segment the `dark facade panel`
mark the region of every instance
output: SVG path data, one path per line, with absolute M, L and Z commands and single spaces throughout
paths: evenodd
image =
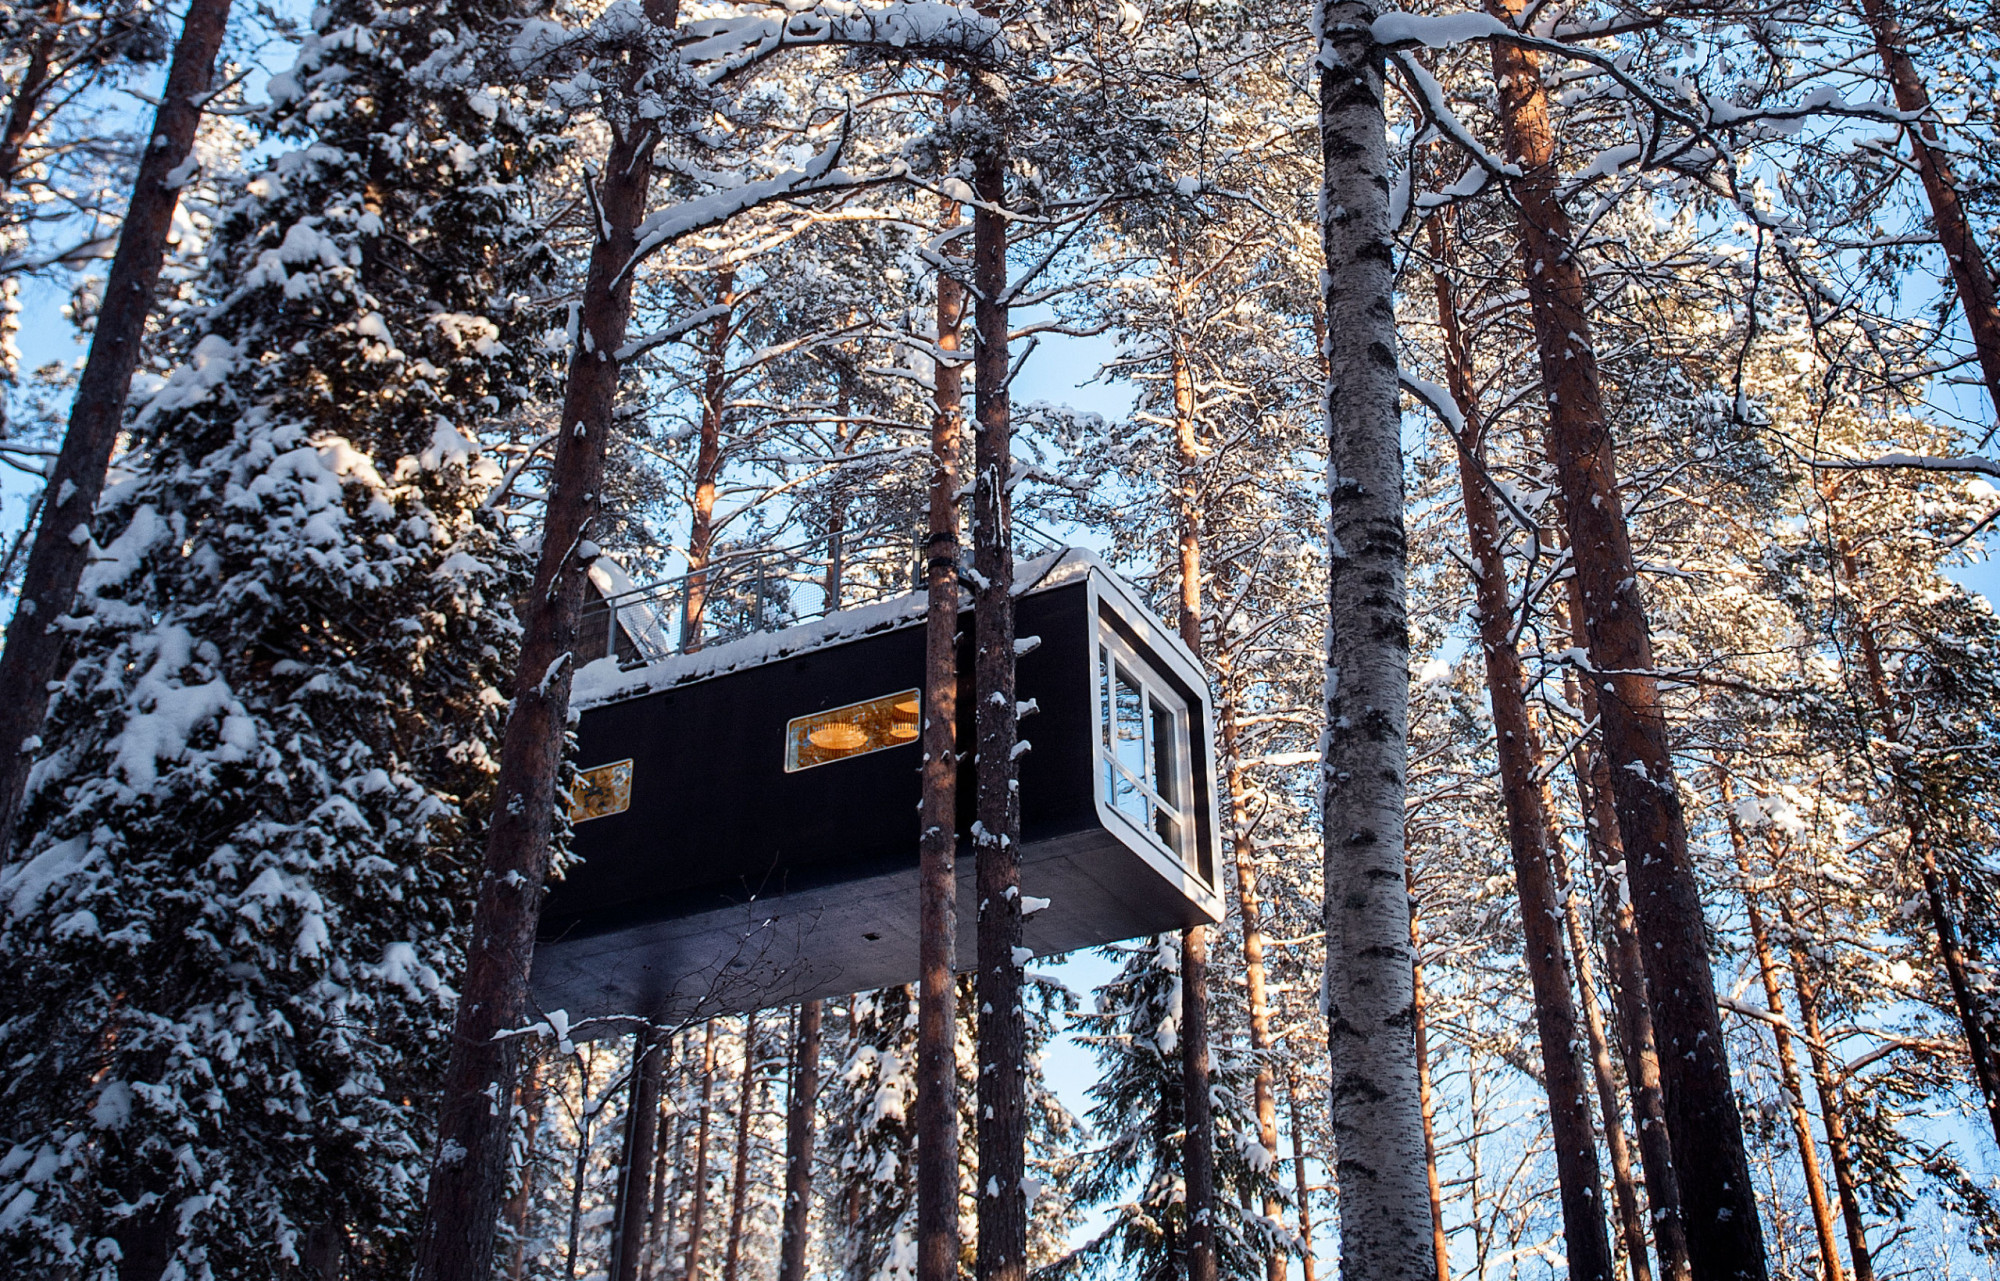
M 546 900 L 533 974 L 536 999 L 544 1009 L 565 1008 L 573 1020 L 634 1015 L 663 1020 L 747 1009 L 910 981 L 916 976 L 916 865 L 920 748 L 897 740 L 896 713 L 880 706 L 860 712 L 872 750 L 811 764 L 864 735 L 808 720 L 829 748 L 788 746 L 788 723 L 921 687 L 923 628 L 908 621 L 887 630 L 589 708 L 578 724 L 578 762 L 586 768 L 630 760 L 630 768 L 605 774 L 630 788 L 626 809 L 576 824 L 574 862 Z M 1093 565 L 1018 600 L 1017 633 L 1041 642 L 1018 660 L 1019 697 L 1040 708 L 1020 723 L 1030 749 L 1020 759 L 1024 895 L 1050 902 L 1026 921 L 1027 947 L 1043 955 L 1218 918 L 1210 716 L 1198 668 L 1121 583 Z M 1100 658 L 1108 635 L 1188 708 L 1190 836 L 1180 860 L 1110 809 L 1100 724 Z M 961 959 L 973 961 L 972 851 L 961 844 Z M 971 743 L 970 613 L 964 615 L 960 742 Z M 971 827 L 972 773 L 969 757 L 961 769 L 960 831 Z

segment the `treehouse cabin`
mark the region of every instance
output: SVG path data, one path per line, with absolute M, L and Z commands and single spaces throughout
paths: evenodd
M 585 633 L 604 647 L 576 678 L 578 773 L 572 788 L 573 859 L 549 888 L 531 975 L 536 1004 L 580 1020 L 639 1016 L 662 1022 L 763 1007 L 912 981 L 918 976 L 917 856 L 924 595 L 905 593 L 807 622 L 693 646 L 689 627 L 723 587 L 718 578 L 665 604 L 610 578 L 600 579 Z M 1022 562 L 1017 568 L 1018 699 L 1023 705 L 1019 767 L 1026 946 L 1040 956 L 1221 919 L 1214 873 L 1219 860 L 1209 695 L 1197 661 L 1123 582 L 1087 553 L 1073 548 Z M 973 770 L 968 752 L 959 782 L 959 962 L 975 960 L 972 828 Z M 961 622 L 960 744 L 972 744 L 971 612 Z

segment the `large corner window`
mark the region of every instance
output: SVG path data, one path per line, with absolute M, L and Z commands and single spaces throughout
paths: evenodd
M 1099 643 L 1097 683 L 1100 763 L 1106 800 L 1110 807 L 1188 867 L 1193 865 L 1189 856 L 1192 844 L 1191 783 L 1187 706 L 1116 637 L 1105 637 Z
M 787 723 L 785 771 L 790 773 L 915 742 L 919 736 L 920 691 L 911 689 L 793 719 Z

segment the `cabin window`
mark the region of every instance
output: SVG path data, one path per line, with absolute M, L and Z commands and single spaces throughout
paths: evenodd
M 1110 807 L 1186 865 L 1192 831 L 1188 809 L 1191 789 L 1187 707 L 1124 644 L 1109 638 L 1100 642 L 1098 661 L 1099 750 L 1105 798 Z
M 630 807 L 634 761 L 628 759 L 578 771 L 570 790 L 569 816 L 573 824 L 580 823 L 625 812 Z
M 919 736 L 920 691 L 912 689 L 793 719 L 787 723 L 785 771 L 790 773 L 853 757 L 914 743 Z

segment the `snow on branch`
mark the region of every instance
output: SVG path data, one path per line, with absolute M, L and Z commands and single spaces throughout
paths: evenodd
M 854 190 L 900 179 L 907 168 L 899 161 L 880 174 L 857 176 L 835 167 L 846 141 L 844 134 L 804 166 L 774 176 L 685 201 L 649 215 L 637 229 L 638 245 L 621 273 L 632 271 L 641 261 L 660 248 L 694 232 L 720 226 L 736 216 L 766 204 L 832 191 Z
M 676 341 L 710 321 L 730 313 L 731 306 L 718 303 L 684 316 L 663 330 L 628 342 L 613 353 L 616 360 L 623 362 L 631 360 L 661 345 Z
M 1410 86 L 1421 100 L 1425 111 L 1437 128 L 1471 157 L 1480 168 L 1495 176 L 1518 178 L 1522 172 L 1519 167 L 1490 154 L 1451 109 L 1444 92 L 1434 77 L 1406 49 L 1393 48 L 1391 55 L 1403 71 Z M 1412 17 L 1404 14 L 1392 14 L 1376 21 L 1377 28 L 1389 17 Z M 1479 18 L 1491 24 L 1495 21 L 1482 15 L 1462 15 Z
M 1454 400 L 1444 387 L 1399 368 L 1398 379 L 1402 387 L 1432 411 L 1450 430 L 1454 438 L 1462 439 L 1467 429 L 1465 418 Z
M 1433 49 L 1447 49 L 1479 39 L 1512 39 L 1518 34 L 1513 28 L 1485 13 L 1468 11 L 1453 14 L 1423 15 L 1401 12 L 1390 12 L 1378 16 L 1371 25 L 1370 33 L 1378 44 L 1394 48 L 1423 47 Z
M 1825 115 L 1907 124 L 1910 117 L 1878 101 L 1851 102 L 1834 89 L 1818 88 L 1792 106 L 1746 108 L 1711 97 L 1694 84 L 1676 77 L 1648 82 L 1631 72 L 1627 57 L 1571 41 L 1598 38 L 1604 33 L 1566 31 L 1563 38 L 1520 30 L 1488 14 L 1471 11 L 1430 16 L 1390 11 L 1373 20 L 1369 30 L 1376 42 L 1389 50 L 1433 114 L 1440 129 L 1489 168 L 1495 164 L 1442 105 L 1443 96 L 1409 51 L 1421 48 L 1446 49 L 1481 39 L 1497 39 L 1557 57 L 1591 64 L 1659 118 L 1679 124 L 1695 138 L 1705 139 L 1715 129 L 1746 130 L 1759 125 L 1779 134 L 1793 134 L 1806 118 Z M 1651 163 L 1661 140 L 1656 134 L 1645 147 L 1630 149 L 1631 154 L 1609 158 L 1604 162 L 1615 168 L 1639 159 Z M 1688 143 L 1676 150 L 1691 150 Z
M 834 1 L 807 11 L 776 17 L 739 17 L 691 23 L 685 29 L 693 39 L 679 50 L 685 60 L 704 67 L 701 78 L 710 85 L 718 84 L 786 48 L 820 45 L 859 46 L 989 63 L 1003 61 L 1008 53 L 1000 23 L 969 8 L 920 0 L 872 6 Z

